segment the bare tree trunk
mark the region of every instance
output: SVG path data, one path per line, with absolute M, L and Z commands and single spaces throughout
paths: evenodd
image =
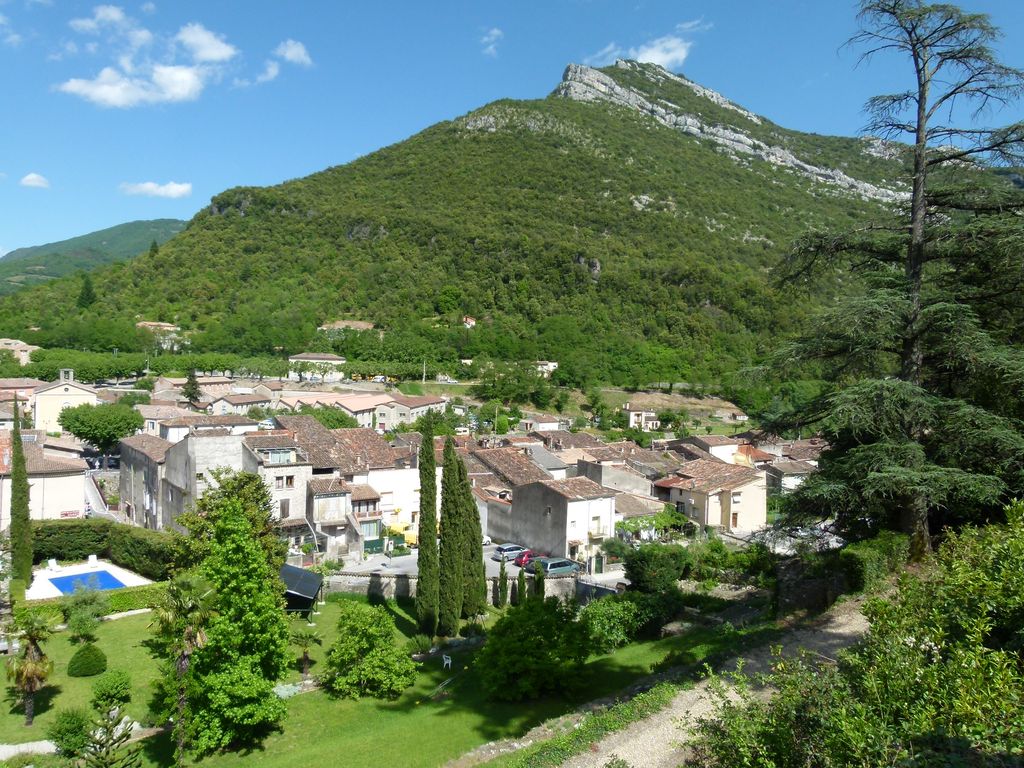
M 929 531 L 929 519 L 927 503 L 922 497 L 914 497 L 905 500 L 900 516 L 900 529 L 910 536 L 910 555 L 912 561 L 918 561 L 931 551 L 931 541 Z
M 29 726 L 33 725 L 34 717 L 34 692 L 25 692 L 23 701 L 25 714 L 25 725 Z
M 175 757 L 175 763 L 178 768 L 183 768 L 185 759 L 186 743 L 187 739 L 185 717 L 187 706 L 187 697 L 185 677 L 189 666 L 189 658 L 186 652 L 179 657 L 177 665 L 178 692 L 177 699 L 177 719 L 174 730 L 176 742 Z
M 308 649 L 303 651 L 302 666 L 302 674 L 304 680 L 308 679 L 309 674 L 310 660 Z

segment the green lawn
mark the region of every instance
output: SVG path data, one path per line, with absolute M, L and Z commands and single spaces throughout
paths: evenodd
M 712 654 L 735 651 L 756 641 L 767 641 L 775 629 L 764 626 L 729 635 L 718 629 L 698 629 L 686 635 L 632 644 L 611 654 L 593 657 L 566 695 L 523 704 L 497 703 L 485 699 L 472 663 L 475 651 L 453 651 L 455 679 L 440 694 L 437 687 L 453 674 L 442 670 L 440 658 L 423 663 L 415 685 L 395 702 L 334 699 L 318 691 L 288 699 L 288 715 L 281 730 L 268 736 L 258 751 L 213 755 L 198 763 L 213 768 L 247 765 L 254 759 L 267 768 L 301 765 L 374 765 L 387 760 L 405 766 L 437 766 L 490 740 L 518 736 L 542 721 L 566 712 L 583 702 L 613 694 L 645 675 L 670 654 L 679 663 L 698 661 Z M 72 651 L 65 634 L 59 633 L 45 645 L 56 663 L 52 686 L 38 698 L 36 726 L 24 729 L 20 706 L 10 706 L 0 721 L 2 743 L 41 739 L 57 708 L 87 705 L 93 679 L 68 679 L 65 670 Z M 104 623 L 99 630 L 99 644 L 108 654 L 111 668 L 127 668 L 137 689 L 129 713 L 143 720 L 157 666 L 142 643 L 150 635 L 148 615 Z M 325 645 L 313 648 L 314 674 L 336 632 L 337 605 L 329 602 L 314 619 Z M 145 765 L 163 768 L 172 765 L 170 737 L 162 736 L 145 742 Z M 410 602 L 384 604 L 394 617 L 403 642 L 415 631 Z M 293 653 L 296 661 L 287 679 L 299 680 L 298 652 Z M 306 625 L 304 620 L 295 619 L 295 627 Z
M 43 644 L 44 650 L 55 662 L 50 684 L 36 695 L 36 714 L 34 726 L 26 728 L 20 698 L 8 687 L 6 703 L 0 713 L 0 743 L 17 743 L 43 739 L 48 725 L 53 722 L 56 710 L 60 708 L 81 707 L 88 709 L 92 685 L 96 678 L 71 678 L 67 676 L 68 662 L 77 648 L 70 643 L 67 633 L 59 631 Z M 133 718 L 144 719 L 152 690 L 150 684 L 157 674 L 157 664 L 143 643 L 151 634 L 148 615 L 138 615 L 100 624 L 98 631 L 98 645 L 108 656 L 108 669 L 124 669 L 131 674 L 135 692 L 129 711 Z

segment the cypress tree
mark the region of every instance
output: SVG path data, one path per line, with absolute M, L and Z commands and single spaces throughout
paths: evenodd
M 23 447 L 21 437 L 19 408 L 16 401 L 11 453 L 11 489 L 10 512 L 11 516 L 10 531 L 12 558 L 12 573 L 14 578 L 23 580 L 27 588 L 30 584 L 32 577 L 33 545 L 29 506 L 29 485 Z
M 519 605 L 526 601 L 527 593 L 527 585 L 525 568 L 520 568 L 517 579 L 517 584 L 515 604 Z
M 533 565 L 534 573 L 533 597 L 543 600 L 545 596 L 544 570 L 540 562 L 534 561 Z
M 198 383 L 196 375 L 194 370 L 189 370 L 185 383 L 182 389 L 182 395 L 189 403 L 194 405 L 202 399 L 202 393 Z
M 486 574 L 483 560 L 482 541 L 483 534 L 478 511 L 464 463 L 459 460 L 458 465 L 461 496 L 464 507 L 462 515 L 464 556 L 463 596 L 462 615 L 467 618 L 479 615 L 484 612 L 486 603 Z
M 456 634 L 462 609 L 463 595 L 463 564 L 465 548 L 463 541 L 464 526 L 462 522 L 465 506 L 461 493 L 458 467 L 461 463 L 455 451 L 454 443 L 450 436 L 445 442 L 442 481 L 440 520 L 438 634 L 442 636 L 452 636 Z
M 418 575 L 416 605 L 417 618 L 421 632 L 432 637 L 437 632 L 439 597 L 439 568 L 437 538 L 436 501 L 436 462 L 433 443 L 433 421 L 425 419 L 426 424 L 423 430 L 423 437 L 419 453 L 420 507 L 418 529 Z
M 89 274 L 84 274 L 80 291 L 77 301 L 77 306 L 82 309 L 86 309 L 95 303 L 97 297 Z
M 503 559 L 500 564 L 499 574 L 498 595 L 498 607 L 503 608 L 508 604 L 509 589 L 506 566 Z

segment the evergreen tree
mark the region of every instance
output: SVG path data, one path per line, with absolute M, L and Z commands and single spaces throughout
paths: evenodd
M 159 253 L 159 247 L 157 242 L 154 238 L 151 242 L 148 253 L 149 257 L 152 258 L 156 257 Z
M 81 288 L 77 300 L 77 306 L 81 309 L 86 309 L 93 305 L 97 299 L 90 275 L 87 273 L 83 275 Z
M 523 603 L 527 598 L 527 580 L 525 568 L 520 568 L 517 578 L 516 595 L 515 604 L 518 605 Z
M 421 444 L 418 457 L 420 490 L 420 505 L 418 529 L 418 574 L 416 604 L 416 612 L 420 631 L 433 638 L 437 630 L 439 595 L 439 570 L 437 536 L 436 481 L 436 463 L 433 436 L 433 419 L 424 418 Z
M 11 517 L 10 532 L 12 559 L 12 574 L 14 578 L 22 580 L 27 588 L 32 582 L 33 547 L 29 497 L 30 491 L 23 447 L 21 438 L 20 419 L 16 402 L 11 451 L 11 487 L 10 510 Z
M 486 576 L 482 546 L 483 535 L 477 506 L 472 491 L 465 464 L 458 459 L 458 477 L 462 502 L 464 507 L 461 518 L 463 528 L 462 541 L 464 549 L 463 562 L 463 591 L 462 614 L 466 619 L 484 613 L 486 602 Z
M 192 681 L 190 698 L 191 728 L 196 749 L 200 754 L 212 752 L 232 744 L 253 744 L 285 715 L 285 704 L 274 694 L 273 687 L 286 671 L 288 656 L 288 631 L 284 611 L 284 590 L 277 573 L 273 573 L 240 501 L 228 499 L 223 501 L 214 525 L 212 546 L 199 571 L 215 589 L 215 613 L 207 628 L 205 645 L 196 652 L 190 673 Z
M 140 768 L 142 764 L 141 743 L 130 747 L 128 743 L 132 735 L 132 721 L 124 711 L 131 698 L 130 678 L 125 672 L 118 670 L 107 673 L 96 682 L 91 704 L 99 717 L 89 734 L 89 743 L 82 756 L 85 768 Z
M 190 369 L 187 375 L 185 384 L 182 389 L 182 395 L 188 403 L 194 405 L 202 399 L 202 394 L 197 379 L 195 371 Z
M 807 334 L 782 351 L 775 362 L 782 371 L 794 364 L 824 376 L 831 386 L 809 406 L 765 426 L 775 432 L 814 425 L 830 442 L 817 471 L 787 501 L 787 517 L 792 524 L 807 524 L 808 518 L 833 519 L 848 538 L 869 535 L 879 527 L 897 527 L 910 535 L 915 558 L 930 550 L 930 532 L 941 526 L 997 516 L 1004 501 L 1023 491 L 1024 436 L 1019 418 L 1024 411 L 1024 377 L 1019 300 L 1024 261 L 1019 242 L 1024 195 L 985 165 L 1002 161 L 1019 164 L 1024 152 L 1024 122 L 1001 128 L 957 127 L 944 122 L 954 103 L 982 107 L 1015 99 L 1024 87 L 1024 73 L 1000 65 L 991 46 L 999 36 L 986 15 L 965 13 L 953 5 L 927 5 L 919 0 L 863 0 L 861 7 L 862 32 L 853 40 L 871 46 L 865 56 L 896 52 L 913 65 L 912 85 L 906 92 L 875 97 L 868 102 L 869 131 L 885 138 L 910 135 L 911 195 L 907 206 L 890 220 L 851 232 L 812 233 L 801 242 L 781 273 L 784 280 L 813 280 L 824 270 L 859 276 Z
M 498 607 L 503 608 L 508 604 L 509 588 L 506 565 L 504 559 L 500 563 L 499 573 L 498 596 Z
M 462 609 L 464 590 L 464 566 L 465 546 L 463 542 L 464 526 L 462 520 L 465 510 L 458 465 L 462 464 L 456 453 L 454 443 L 450 436 L 445 442 L 442 476 L 440 523 L 438 631 L 440 636 L 452 636 L 456 634 Z
M 540 562 L 535 560 L 533 564 L 534 577 L 532 597 L 543 600 L 545 596 L 545 577 L 543 568 Z

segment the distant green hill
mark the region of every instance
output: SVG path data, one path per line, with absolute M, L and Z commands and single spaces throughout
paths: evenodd
M 295 353 L 308 345 L 323 322 L 348 316 L 372 321 L 387 332 L 344 333 L 334 349 L 352 358 L 414 362 L 479 357 L 558 360 L 568 381 L 602 380 L 625 384 L 661 379 L 712 380 L 755 360 L 780 337 L 801 327 L 813 304 L 769 283 L 766 276 L 795 236 L 811 227 L 856 223 L 898 197 L 903 162 L 901 147 L 861 139 L 819 136 L 787 130 L 657 66 L 625 62 L 600 70 L 571 66 L 551 97 L 530 101 L 501 100 L 350 163 L 270 188 L 233 188 L 220 194 L 156 254 L 105 267 L 93 277 L 99 300 L 87 311 L 74 308 L 81 280 L 66 277 L 0 300 L 0 332 L 50 346 L 129 350 L 133 324 L 138 318 L 176 322 L 190 335 L 193 349 L 254 354 Z M 463 313 L 478 319 L 473 330 L 462 327 Z M 818 302 L 837 286 L 822 286 Z
M 14 292 L 22 288 L 80 271 L 89 271 L 97 267 L 131 258 L 148 249 L 154 240 L 161 245 L 183 229 L 187 222 L 173 219 L 159 219 L 147 221 L 134 221 L 55 243 L 17 249 L 5 255 L 0 261 L 0 295 Z

